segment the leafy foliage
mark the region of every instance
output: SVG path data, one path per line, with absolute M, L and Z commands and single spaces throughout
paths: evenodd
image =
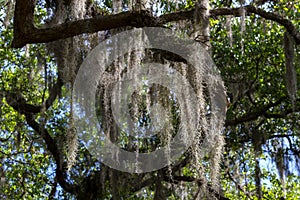
M 201 182 L 191 160 L 191 150 L 187 151 L 177 166 L 176 173 L 169 172 L 168 168 L 145 174 L 127 174 L 111 169 L 92 157 L 80 141 L 75 164 L 70 171 L 66 171 L 68 155 L 65 147 L 67 131 L 70 127 L 70 84 L 62 81 L 60 75 L 61 70 L 57 56 L 49 48 L 49 44 L 30 43 L 19 49 L 10 48 L 14 37 L 13 8 L 15 1 L 2 0 L 1 4 L 0 17 L 0 163 L 0 199 L 185 199 L 197 198 Z M 222 161 L 220 181 L 224 196 L 215 198 L 238 199 L 300 199 L 300 185 L 299 180 L 300 162 L 299 117 L 300 107 L 299 90 L 293 103 L 288 93 L 286 74 L 286 63 L 287 55 L 283 45 L 284 33 L 288 30 L 276 22 L 252 13 L 246 13 L 244 23 L 241 15 L 228 18 L 228 14 L 210 16 L 210 38 L 212 58 L 219 69 L 226 86 L 229 99 L 225 125 L 223 134 L 226 142 Z M 234 9 L 246 4 L 251 4 L 281 18 L 288 19 L 295 27 L 299 35 L 300 25 L 300 9 L 299 2 L 282 0 L 274 1 L 230 1 L 210 0 L 210 10 L 222 8 Z M 157 2 L 148 1 L 153 16 L 161 16 L 172 13 L 190 11 L 198 4 L 194 1 L 170 1 L 165 0 Z M 36 2 L 34 20 L 36 27 L 45 27 L 56 14 L 58 1 L 52 0 L 41 0 Z M 89 0 L 86 4 L 87 10 L 86 19 L 99 15 L 108 16 L 115 12 L 114 7 L 115 1 Z M 193 19 L 165 23 L 164 27 L 172 29 L 181 37 L 193 37 Z M 77 53 L 84 58 L 93 46 L 92 33 L 73 37 L 82 44 Z M 295 53 L 294 63 L 296 76 L 299 80 L 300 46 L 296 43 L 292 48 Z M 181 119 L 176 111 L 176 100 L 172 99 L 174 105 L 171 111 L 174 129 L 178 130 L 178 124 Z M 140 144 L 145 150 L 152 145 L 161 145 L 158 137 Z M 150 123 L 145 104 L 141 110 L 141 124 Z M 205 177 L 210 173 L 208 159 L 196 161 L 202 164 Z M 114 29 L 96 32 L 104 38 L 119 31 Z M 132 1 L 124 1 L 120 12 L 131 10 Z M 127 148 L 128 138 L 124 134 L 118 142 L 123 148 Z M 65 21 L 76 19 L 66 17 Z M 68 0 L 63 3 L 68 7 Z

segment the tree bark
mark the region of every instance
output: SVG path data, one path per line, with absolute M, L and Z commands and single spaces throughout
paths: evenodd
M 34 0 L 30 0 L 26 1 L 22 0 L 16 0 L 16 7 L 14 16 L 14 38 L 12 43 L 12 47 L 19 48 L 31 43 L 45 43 L 78 35 L 85 33 L 94 33 L 94 32 L 127 26 L 138 27 L 161 26 L 168 22 L 188 19 L 193 20 L 195 8 L 189 11 L 181 11 L 168 14 L 157 17 L 152 16 L 150 12 L 144 10 L 140 11 L 124 12 L 116 14 L 104 16 L 97 16 L 93 18 L 67 22 L 50 28 L 36 28 L 34 25 L 33 17 L 35 2 Z M 267 12 L 259 8 L 255 8 L 252 4 L 244 7 L 247 14 L 255 14 L 278 23 L 285 27 L 292 37 L 294 37 L 296 44 L 300 44 L 300 33 L 291 21 L 271 12 Z M 209 11 L 207 10 L 204 12 L 209 12 L 207 16 L 212 17 L 230 15 L 237 17 L 241 16 L 240 8 L 221 8 Z M 206 6 L 202 2 L 200 5 L 202 10 L 202 3 L 204 7 Z

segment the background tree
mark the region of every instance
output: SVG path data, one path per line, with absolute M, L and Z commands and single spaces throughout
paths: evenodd
M 294 199 L 300 198 L 299 177 L 299 115 L 300 103 L 297 79 L 299 76 L 300 6 L 298 1 L 226 1 L 217 0 L 209 1 L 129 1 L 67 0 L 59 1 L 51 0 L 43 1 L 1 0 L 0 63 L 0 95 L 1 99 L 0 120 L 0 171 L 1 181 L 0 196 L 4 199 L 182 199 Z M 70 94 L 79 67 L 88 53 L 100 42 L 119 32 L 133 28 L 147 26 L 164 27 L 175 31 L 179 36 L 193 39 L 201 43 L 210 53 L 222 75 L 230 101 L 227 112 L 223 134 L 225 141 L 220 173 L 220 188 L 217 187 L 212 174 L 218 165 L 214 164 L 219 152 L 208 154 L 201 160 L 196 155 L 205 133 L 196 142 L 182 157 L 180 162 L 151 173 L 133 174 L 113 170 L 91 156 L 77 136 L 72 119 Z M 178 107 L 174 98 L 168 96 L 168 91 L 158 86 L 151 88 L 152 93 L 145 92 L 134 96 L 133 114 L 143 127 L 150 118 L 144 98 L 150 98 L 152 103 L 156 101 L 150 94 L 159 94 L 172 120 L 172 126 L 164 129 L 165 137 L 156 137 L 138 144 L 138 150 L 147 151 L 168 143 L 168 139 L 176 130 L 181 119 L 175 111 Z M 162 63 L 167 62 L 181 73 L 188 68 L 184 60 L 164 52 L 152 50 L 143 54 L 148 59 Z M 104 84 L 100 84 L 98 97 L 105 100 L 99 105 L 99 120 L 107 130 L 115 125 L 109 118 L 110 108 L 103 109 L 109 100 L 103 98 L 109 91 Z M 109 133 L 113 141 L 126 150 L 136 151 L 134 138 L 126 138 L 122 130 L 116 129 Z M 133 63 L 142 62 L 134 51 L 123 58 Z M 193 84 L 196 91 L 202 85 L 193 82 L 193 71 L 186 71 L 187 77 Z M 116 73 L 123 61 L 118 61 L 111 66 L 112 74 Z M 219 143 L 223 139 L 218 137 Z

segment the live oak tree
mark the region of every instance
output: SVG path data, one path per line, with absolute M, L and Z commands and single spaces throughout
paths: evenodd
M 0 197 L 6 199 L 140 199 L 299 199 L 299 158 L 300 154 L 299 123 L 300 100 L 297 79 L 299 78 L 300 10 L 299 1 L 269 0 L 238 1 L 224 0 L 175 1 L 65 0 L 27 0 L 1 0 L 0 60 L 1 64 L 0 75 L 1 119 L 0 128 L 0 170 L 1 182 Z M 161 27 L 174 30 L 178 37 L 189 38 L 198 42 L 210 53 L 220 72 L 226 88 L 228 97 L 226 118 L 222 135 L 218 133 L 212 137 L 203 129 L 195 141 L 178 162 L 156 171 L 147 173 L 127 173 L 115 170 L 105 165 L 91 155 L 82 143 L 75 130 L 72 111 L 69 107 L 72 103 L 71 92 L 78 69 L 88 53 L 101 42 L 122 31 L 142 27 Z M 181 119 L 178 110 L 177 99 L 169 95 L 171 91 L 159 86 L 152 86 L 148 92 L 132 95 L 133 102 L 131 115 L 139 121 L 140 127 L 148 125 L 150 117 L 147 109 L 151 103 L 163 103 L 172 125 L 163 129 L 161 136 L 140 142 L 136 148 L 134 138 L 125 138 L 126 134 L 118 129 L 113 129 L 115 125 L 111 118 L 110 98 L 105 98 L 110 92 L 106 82 L 99 83 L 98 98 L 103 100 L 98 106 L 99 121 L 108 132 L 111 139 L 121 147 L 129 151 L 148 151 L 168 143 L 172 135 L 178 130 Z M 167 52 L 151 50 L 139 54 L 133 50 L 110 67 L 110 73 L 116 76 L 125 59 L 133 65 L 147 59 L 161 63 L 167 63 L 186 76 L 205 103 L 206 84 L 196 82 L 186 60 Z M 207 139 L 210 143 L 209 150 L 203 158 L 197 155 Z M 159 100 L 154 97 L 161 96 Z

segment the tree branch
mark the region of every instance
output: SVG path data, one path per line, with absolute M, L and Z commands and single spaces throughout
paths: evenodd
M 237 182 L 229 172 L 228 170 L 227 173 L 227 174 L 230 180 L 235 184 L 238 189 L 239 190 L 243 193 L 249 198 L 247 199 L 251 199 L 249 200 L 253 199 L 250 195 L 244 188 L 244 187 Z
M 14 16 L 14 40 L 12 45 L 14 48 L 14 41 L 17 42 L 21 40 L 27 38 L 32 36 L 26 34 L 30 32 L 34 29 L 34 14 L 35 0 L 27 0 L 25 1 L 21 0 L 17 0 L 16 2 Z M 21 46 L 19 47 L 21 47 L 28 43 L 26 43 Z
M 291 21 L 276 14 L 271 12 L 268 12 L 262 9 L 254 7 L 253 5 L 248 5 L 243 7 L 237 8 L 221 8 L 210 10 L 210 17 L 213 18 L 218 16 L 222 16 L 231 15 L 237 17 L 241 17 L 242 15 L 241 9 L 245 9 L 246 13 L 249 14 L 255 14 L 263 18 L 274 21 L 281 25 L 285 27 L 288 32 L 294 37 L 296 44 L 300 44 L 300 33 Z M 166 14 L 158 18 L 159 22 L 160 25 L 168 22 L 182 20 L 193 19 L 195 9 L 191 9 L 193 10 L 185 11 L 181 11 L 168 14 Z
M 199 187 L 200 186 L 204 183 L 201 180 L 194 177 L 188 176 L 178 176 L 172 175 L 172 177 L 166 174 L 164 174 L 163 179 L 168 182 L 172 183 L 187 182 L 193 182 L 198 183 Z M 214 195 L 214 197 L 220 200 L 230 200 L 226 197 L 225 197 L 218 192 L 210 186 L 208 186 L 209 191 Z
M 21 114 L 31 113 L 33 114 L 41 112 L 41 109 L 44 107 L 41 105 L 36 105 L 28 104 L 22 94 L 15 91 L 13 92 L 6 92 L 5 94 L 7 103 Z M 62 80 L 59 77 L 57 81 L 50 92 L 50 94 L 48 98 L 45 103 L 45 106 L 46 110 L 52 105 L 56 98 L 61 92 L 61 88 L 63 84 Z
M 112 29 L 126 26 L 139 27 L 152 26 L 156 26 L 155 18 L 151 17 L 150 13 L 146 11 L 140 12 L 125 12 L 113 15 L 101 16 L 97 16 L 93 18 L 81 20 L 74 21 L 70 21 L 62 24 L 56 25 L 50 28 L 41 28 L 39 29 L 35 27 L 26 29 L 26 34 L 16 34 L 12 43 L 12 47 L 17 48 L 22 47 L 29 43 L 46 43 L 61 39 L 63 39 L 85 33 L 93 33 L 99 31 Z M 18 33 L 24 31 L 24 29 L 19 29 L 19 27 L 15 26 L 15 33 Z M 18 19 L 20 18 L 15 18 L 15 23 L 19 24 Z M 29 24 L 24 24 L 22 25 L 26 26 Z
M 252 121 L 257 119 L 258 117 L 262 116 L 266 118 L 273 118 L 275 119 L 288 117 L 286 116 L 292 113 L 299 112 L 300 112 L 300 108 L 298 105 L 295 109 L 289 108 L 290 109 L 286 109 L 282 112 L 278 113 L 273 113 L 267 112 L 269 109 L 278 105 L 284 100 L 287 98 L 285 97 L 281 97 L 279 100 L 274 103 L 271 103 L 262 107 L 263 108 L 259 108 L 255 111 L 247 113 L 244 115 L 238 118 L 234 119 L 229 119 L 225 120 L 225 126 L 232 126 L 246 122 Z M 296 102 L 300 102 L 300 101 L 299 97 L 296 101 Z
M 265 112 L 264 117 L 269 118 L 283 118 L 290 114 L 295 112 L 299 112 L 300 110 L 299 106 L 298 108 L 292 109 L 293 108 L 287 109 L 283 112 L 279 113 L 266 113 Z
M 12 45 L 15 48 L 19 48 L 29 43 L 45 43 L 78 35 L 85 33 L 93 33 L 99 31 L 107 30 L 126 26 L 139 27 L 161 26 L 168 22 L 182 20 L 190 20 L 194 18 L 194 9 L 187 11 L 181 11 L 163 15 L 159 17 L 154 17 L 148 11 L 136 12 L 124 12 L 114 15 L 100 16 L 92 17 L 94 18 L 66 22 L 62 24 L 56 25 L 50 28 L 38 28 L 34 27 L 33 17 L 34 5 L 34 0 L 30 0 L 26 1 L 22 0 L 17 0 L 16 5 L 14 23 L 14 39 Z M 294 38 L 297 44 L 300 44 L 300 34 L 292 23 L 291 21 L 273 13 L 264 11 L 263 9 L 257 8 L 251 5 L 243 7 L 248 14 L 251 13 L 256 14 L 262 17 L 276 22 L 284 26 L 287 30 Z M 210 11 L 210 17 L 213 17 L 227 15 L 232 15 L 237 17 L 241 16 L 241 8 L 221 8 Z
M 47 149 L 50 151 L 54 158 L 57 166 L 56 169 L 56 174 L 57 180 L 63 189 L 72 194 L 76 194 L 79 190 L 78 186 L 74 184 L 70 184 L 65 180 L 65 176 L 63 171 L 60 167 L 62 163 L 60 157 L 62 156 L 59 151 L 57 145 L 56 141 L 50 136 L 49 132 L 45 128 L 41 126 L 35 121 L 34 116 L 33 114 L 26 114 L 26 120 L 29 126 L 33 128 L 33 130 L 37 132 L 44 140 L 47 146 Z
M 285 27 L 288 32 L 294 37 L 296 43 L 299 44 L 300 44 L 300 34 L 296 27 L 295 27 L 291 21 L 276 14 L 271 12 L 268 12 L 262 9 L 254 7 L 253 5 L 250 5 L 243 7 L 248 14 L 250 13 L 255 14 L 263 18 L 274 21 L 281 25 Z M 242 13 L 240 12 L 242 8 L 219 8 L 221 9 L 212 10 L 211 12 L 211 16 L 230 15 L 232 15 L 236 17 L 240 17 Z
M 242 123 L 255 120 L 259 117 L 264 115 L 269 109 L 280 104 L 286 97 L 282 97 L 274 103 L 271 103 L 260 108 L 259 108 L 255 111 L 247 113 L 244 115 L 238 118 L 232 120 L 228 119 L 225 122 L 225 126 L 233 126 Z

